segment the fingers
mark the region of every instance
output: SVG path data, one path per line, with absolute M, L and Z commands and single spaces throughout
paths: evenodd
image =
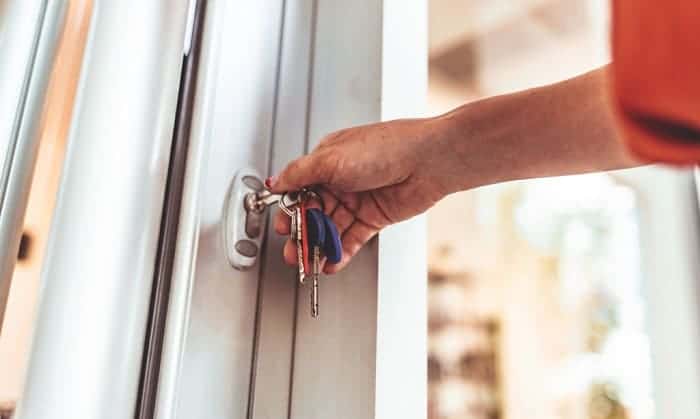
M 344 227 L 342 232 L 339 225 L 339 234 L 341 234 L 341 239 L 343 254 L 341 261 L 337 264 L 325 264 L 323 271 L 327 274 L 334 274 L 345 268 L 350 261 L 369 240 L 377 233 L 376 229 L 358 221 Z M 284 261 L 289 265 L 295 266 L 297 263 L 297 246 L 288 238 L 284 245 L 283 253 Z M 289 225 L 288 220 L 286 223 L 282 222 L 278 224 L 279 217 L 276 221 L 275 229 L 280 232 L 282 224 L 286 226 L 286 233 L 280 234 L 289 234 Z M 337 209 L 344 208 L 341 204 Z M 334 213 L 337 214 L 338 210 Z
M 319 188 L 317 192 L 321 198 L 322 204 L 314 200 L 308 200 L 308 208 L 319 208 L 323 207 L 324 211 L 327 215 L 331 215 L 335 210 L 339 202 L 337 198 L 330 192 L 324 188 Z M 281 235 L 286 235 L 290 234 L 291 222 L 290 217 L 282 211 L 277 211 L 274 217 L 274 230 Z
M 287 239 L 284 246 L 283 250 L 283 254 L 285 263 L 289 265 L 296 266 L 298 261 L 297 252 L 297 248 L 295 244 L 290 240 L 292 239 Z
M 289 235 L 291 231 L 291 222 L 290 217 L 281 211 L 277 211 L 274 218 L 274 228 L 276 232 L 281 235 Z
M 308 200 L 308 208 L 320 208 L 323 206 L 327 214 L 335 210 L 338 205 L 338 201 L 331 193 L 324 189 L 320 189 L 318 193 L 324 203 L 313 200 Z M 277 211 L 274 218 L 274 228 L 277 233 L 281 235 L 289 235 L 291 231 L 291 220 L 288 215 L 281 211 Z M 297 265 L 296 245 L 289 239 L 287 239 L 284 246 L 283 254 L 285 262 L 290 265 Z
M 334 210 L 328 213 L 335 224 L 341 236 L 354 222 L 356 218 L 356 212 L 359 206 L 359 202 L 355 194 L 339 193 L 334 196 L 337 201 Z
M 335 194 L 324 188 L 319 188 L 318 193 L 322 200 L 326 215 L 330 216 L 336 226 L 341 237 L 343 256 L 339 264 L 325 264 L 323 271 L 327 274 L 332 274 L 342 270 L 359 251 L 377 232 L 379 228 L 367 224 L 357 219 L 356 212 L 360 203 L 355 194 Z M 286 263 L 293 266 L 297 264 L 297 246 L 288 238 L 284 244 L 283 256 Z M 279 211 L 275 218 L 275 230 L 280 234 L 288 235 L 290 231 L 290 218 L 285 214 Z M 309 207 L 320 207 L 320 203 L 312 199 L 309 203 Z
M 342 237 L 343 256 L 340 262 L 336 264 L 330 264 L 326 263 L 322 271 L 327 274 L 334 274 L 345 268 L 352 259 L 361 249 L 377 232 L 366 225 L 359 223 L 352 225 Z M 283 254 L 284 262 L 292 267 L 297 265 L 297 249 L 295 244 L 288 238 L 284 245 Z
M 377 230 L 359 221 L 352 224 L 342 235 L 342 241 L 343 255 L 341 261 L 336 264 L 326 264 L 324 268 L 324 273 L 329 274 L 334 274 L 346 267 L 351 260 L 359 251 L 377 232 Z
M 346 207 L 342 205 L 338 205 L 334 212 L 331 214 L 331 218 L 337 227 L 338 231 L 341 235 L 354 223 L 355 217 L 353 213 L 349 211 Z
M 324 205 L 324 212 L 328 215 L 332 215 L 339 203 L 339 201 L 336 196 L 325 188 L 320 188 L 317 192 L 321 197 Z

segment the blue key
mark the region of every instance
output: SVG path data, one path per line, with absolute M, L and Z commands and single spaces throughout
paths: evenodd
M 325 242 L 326 230 L 324 220 L 323 221 L 324 215 L 320 209 L 314 208 L 310 208 L 306 210 L 307 226 L 307 236 L 309 247 L 317 247 L 322 248 Z
M 339 233 L 336 226 L 329 216 L 322 212 L 325 229 L 325 240 L 323 246 L 323 251 L 329 263 L 336 264 L 340 262 L 342 258 L 342 247 Z

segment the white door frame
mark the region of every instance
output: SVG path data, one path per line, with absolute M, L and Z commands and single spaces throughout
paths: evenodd
M 180 75 L 187 10 L 187 0 L 159 0 L 155 1 L 122 0 L 98 2 L 94 7 L 83 62 L 60 187 L 44 266 L 36 326 L 25 387 L 17 414 L 19 418 L 109 419 L 133 417 L 137 395 L 160 221 Z
M 684 171 L 658 167 L 646 167 L 624 171 L 615 172 L 615 176 L 634 189 L 638 199 L 644 299 L 645 303 L 646 324 L 650 339 L 653 399 L 655 404 L 655 417 L 661 419 L 682 419 L 700 416 L 700 404 L 698 396 L 700 385 L 700 273 L 700 215 L 698 208 L 696 182 L 691 171 Z
M 49 0 L 23 1 L 7 1 L 0 17 L 0 49 L 2 56 L 0 63 L 0 141 L 0 334 L 2 330 L 3 320 L 19 246 L 34 168 L 38 154 L 43 109 L 54 59 L 65 18 L 66 2 Z

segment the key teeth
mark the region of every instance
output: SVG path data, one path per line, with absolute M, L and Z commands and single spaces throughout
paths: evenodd
M 313 318 L 318 318 L 319 314 L 318 295 L 318 275 L 314 273 L 314 278 L 312 287 L 311 298 L 311 314 Z

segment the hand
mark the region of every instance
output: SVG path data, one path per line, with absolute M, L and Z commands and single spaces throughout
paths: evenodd
M 446 177 L 441 176 L 447 155 L 441 149 L 441 125 L 437 119 L 415 119 L 384 122 L 337 131 L 325 137 L 313 152 L 290 163 L 279 175 L 267 179 L 266 184 L 275 194 L 313 185 L 324 201 L 325 211 L 334 221 L 342 237 L 343 257 L 339 264 L 324 266 L 324 273 L 334 273 L 344 268 L 361 247 L 384 227 L 424 212 L 448 193 L 450 188 L 445 183 Z M 290 234 L 290 218 L 279 212 L 275 220 L 275 229 L 280 234 Z M 292 265 L 296 264 L 296 246 L 288 240 L 284 248 L 284 261 Z

